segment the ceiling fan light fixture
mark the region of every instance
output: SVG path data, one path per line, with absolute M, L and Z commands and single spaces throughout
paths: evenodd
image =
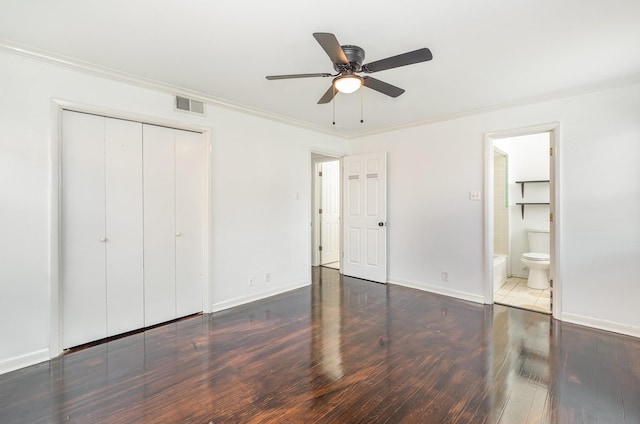
M 352 93 L 358 90 L 362 86 L 363 82 L 362 78 L 356 75 L 344 75 L 336 78 L 333 82 L 334 86 L 339 92 L 347 94 Z

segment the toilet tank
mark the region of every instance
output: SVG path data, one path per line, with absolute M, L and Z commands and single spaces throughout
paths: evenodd
M 537 229 L 526 229 L 528 242 L 528 252 L 550 253 L 550 234 L 549 230 Z

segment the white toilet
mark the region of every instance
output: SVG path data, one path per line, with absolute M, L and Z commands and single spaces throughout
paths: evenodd
M 534 289 L 549 289 L 549 284 L 548 271 L 550 267 L 550 237 L 549 230 L 531 229 L 526 229 L 528 242 L 528 249 L 530 250 L 522 255 L 521 261 L 525 266 L 529 268 L 529 275 L 527 283 L 528 287 Z

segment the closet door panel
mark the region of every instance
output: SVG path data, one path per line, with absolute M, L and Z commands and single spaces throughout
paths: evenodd
M 142 177 L 142 124 L 128 121 L 105 118 L 106 197 L 106 239 L 107 335 L 111 336 L 144 327 L 143 256 L 143 200 Z
M 145 327 L 176 318 L 175 255 L 175 215 L 174 130 L 150 125 L 143 125 L 143 180 L 144 202 L 144 301 Z
M 105 193 L 104 118 L 86 114 L 64 111 L 62 120 L 61 173 L 62 192 L 61 207 L 62 211 L 61 238 L 62 261 L 61 266 L 62 292 L 63 343 L 64 349 L 106 337 L 106 290 L 105 267 Z
M 203 134 L 179 130 L 175 130 L 175 150 L 176 218 L 176 304 L 178 317 L 189 315 L 203 310 L 203 219 L 205 186 L 206 152 Z

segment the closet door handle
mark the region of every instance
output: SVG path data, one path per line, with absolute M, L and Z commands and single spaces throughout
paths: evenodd
M 107 238 L 105 237 L 101 237 L 100 239 L 99 237 L 99 242 L 103 243 L 107 242 Z
M 177 237 L 181 237 L 182 235 L 182 233 L 178 232 L 174 235 Z

